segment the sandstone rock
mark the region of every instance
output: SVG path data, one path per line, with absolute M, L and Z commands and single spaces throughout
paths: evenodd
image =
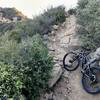
M 48 93 L 46 93 L 39 99 L 42 100 L 57 100 L 55 97 L 54 93 L 52 92 Z
M 59 26 L 58 25 L 54 25 L 53 28 L 54 30 L 58 30 Z
M 49 44 L 48 49 L 50 51 L 55 51 L 55 49 L 51 46 Z
M 65 21 L 64 23 L 60 26 L 65 27 L 66 23 Z
M 49 35 L 50 36 L 55 36 L 56 31 L 55 33 L 54 29 Z
M 59 67 L 59 64 L 57 63 L 53 66 L 55 67 Z
M 61 76 L 62 74 L 62 70 L 61 66 L 60 66 L 57 64 L 56 64 L 53 69 L 51 75 L 51 79 L 49 80 L 49 84 L 48 84 L 50 88 L 53 87 Z
M 55 62 L 59 61 L 59 58 L 55 57 L 52 59 L 54 59 L 54 63 Z

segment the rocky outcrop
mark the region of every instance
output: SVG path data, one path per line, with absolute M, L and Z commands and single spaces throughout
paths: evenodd
M 54 25 L 53 28 L 54 30 L 58 30 L 59 29 L 59 25 Z
M 50 88 L 53 87 L 61 76 L 62 74 L 62 70 L 61 66 L 58 65 L 60 64 L 55 64 L 55 65 L 52 71 L 51 78 L 49 81 L 49 86 Z

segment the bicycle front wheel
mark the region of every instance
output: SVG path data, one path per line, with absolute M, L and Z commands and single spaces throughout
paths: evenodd
M 79 60 L 77 54 L 73 52 L 70 52 L 66 54 L 65 55 L 63 58 L 63 64 L 64 68 L 68 71 L 73 71 L 77 69 L 79 65 Z

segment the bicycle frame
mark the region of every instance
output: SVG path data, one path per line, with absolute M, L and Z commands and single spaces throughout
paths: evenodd
M 78 58 L 82 65 L 81 66 L 82 69 L 81 70 L 82 74 L 86 75 L 88 78 L 93 79 L 92 81 L 96 80 L 94 79 L 95 77 L 92 71 L 91 70 L 91 64 L 95 62 L 96 60 L 97 59 L 93 59 L 90 63 L 90 60 L 88 63 L 88 60 L 87 55 L 83 52 L 82 52 L 78 54 Z M 88 74 L 87 72 L 88 70 Z

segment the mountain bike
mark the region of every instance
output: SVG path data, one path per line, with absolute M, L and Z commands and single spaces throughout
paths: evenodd
M 70 52 L 66 54 L 65 55 L 63 58 L 63 64 L 64 68 L 68 71 L 72 71 L 76 70 L 79 66 L 81 67 L 82 79 L 82 84 L 85 91 L 91 94 L 95 94 L 100 93 L 100 66 L 96 66 L 95 64 L 97 60 L 95 59 L 91 59 L 90 61 L 89 55 L 90 54 L 83 51 L 77 53 L 72 51 L 73 52 Z

